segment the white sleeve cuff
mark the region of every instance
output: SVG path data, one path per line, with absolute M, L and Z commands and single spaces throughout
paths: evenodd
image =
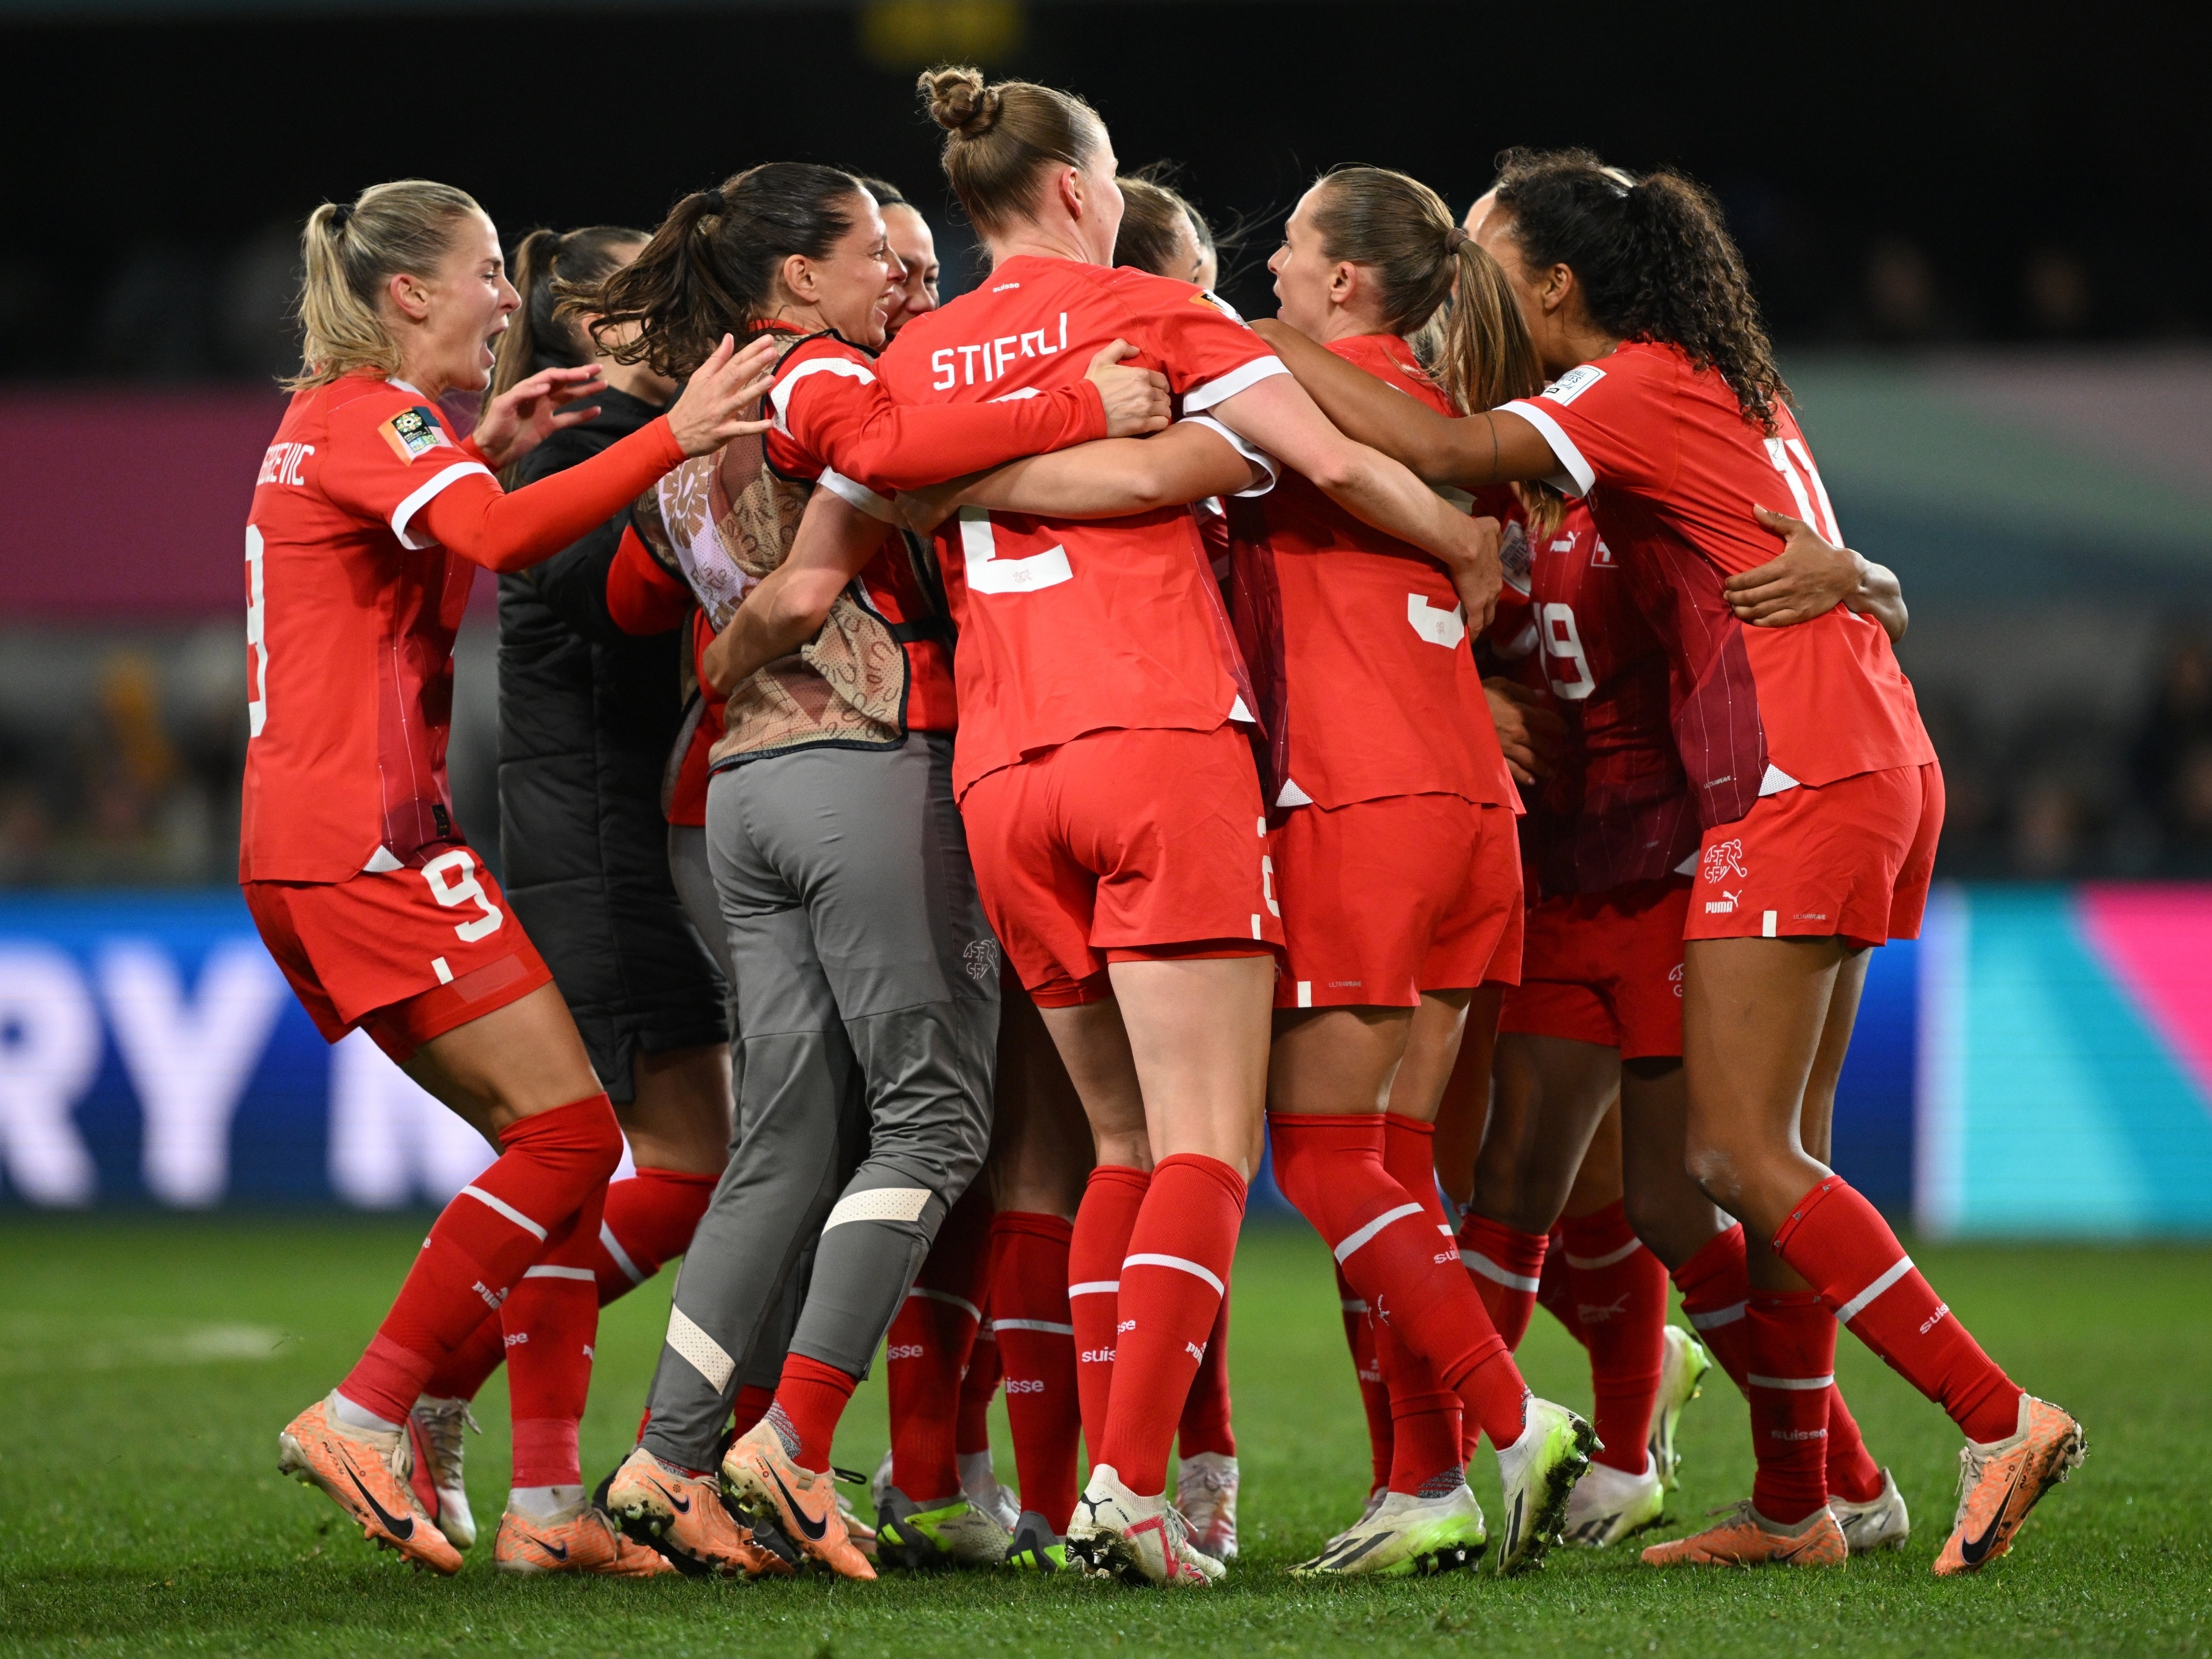
M 1280 359 L 1273 354 L 1249 361 L 1226 374 L 1188 390 L 1182 396 L 1182 408 L 1185 415 L 1199 413 L 1270 377 L 1291 373 Z
M 1222 422 L 1209 416 L 1186 414 L 1177 424 L 1193 424 L 1213 431 L 1229 443 L 1246 460 L 1266 476 L 1246 489 L 1231 493 L 1238 498 L 1261 497 L 1272 490 L 1279 481 L 1282 465 L 1272 455 L 1251 443 Z
M 399 503 L 393 512 L 389 524 L 402 545 L 412 550 L 422 550 L 434 544 L 434 538 L 411 537 L 408 526 L 421 510 L 439 494 L 462 477 L 474 474 L 492 477 L 489 468 L 478 462 L 459 462 L 444 468 Z
M 817 481 L 818 484 L 866 514 L 889 524 L 896 525 L 901 522 L 899 514 L 887 499 L 867 487 L 825 466 Z
M 1563 473 L 1546 479 L 1570 495 L 1585 495 L 1596 482 L 1595 471 L 1555 418 L 1532 399 L 1516 399 L 1500 406 L 1501 410 L 1513 412 L 1536 428 L 1562 466 Z

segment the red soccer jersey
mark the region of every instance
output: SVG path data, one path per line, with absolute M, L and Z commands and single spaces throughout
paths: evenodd
M 960 636 L 956 664 L 961 720 L 955 787 L 1089 732 L 1111 728 L 1214 729 L 1235 715 L 1244 690 L 1242 666 L 1192 512 L 1181 507 L 1109 520 L 1068 523 L 966 507 L 939 532 L 937 550 Z M 1083 376 L 1095 352 L 1121 337 L 1134 347 L 1133 365 L 1163 371 L 1186 414 L 1202 410 L 1285 368 L 1259 337 L 1213 297 L 1188 283 L 1064 259 L 1023 254 L 1001 263 L 979 289 L 908 323 L 876 364 L 885 386 L 902 404 L 975 403 L 1062 386 Z
M 473 449 L 459 447 L 430 403 L 404 384 L 356 374 L 295 394 L 265 455 L 254 492 L 246 537 L 249 741 L 244 780 L 240 879 L 335 883 L 364 870 L 416 866 L 461 837 L 453 822 L 445 768 L 453 685 L 452 649 L 476 568 L 422 536 L 415 521 L 432 498 L 463 478 L 489 472 Z
M 1629 571 L 1599 533 L 1588 503 L 1575 501 L 1557 530 L 1532 542 L 1529 605 L 1514 637 L 1500 645 L 1500 655 L 1519 659 L 1521 678 L 1549 692 L 1569 726 L 1570 745 L 1557 771 L 1541 785 L 1522 827 L 1533 897 L 1605 890 L 1671 875 L 1697 851 L 1700 836 L 1670 722 L 1670 672 L 1667 650 L 1644 619 Z
M 1266 787 L 1277 808 L 1314 803 L 1324 807 L 1417 793 L 1448 793 L 1482 805 L 1518 805 L 1468 639 L 1464 610 L 1445 568 L 1420 550 L 1364 525 L 1303 477 L 1290 474 L 1263 498 L 1229 504 L 1236 570 L 1232 611 L 1274 757 Z M 1395 336 L 1376 334 L 1331 342 L 1334 353 L 1446 415 L 1456 413 Z
M 1569 371 L 1538 398 L 1505 405 L 1537 426 L 1590 506 L 1615 555 L 1632 560 L 1638 584 L 1650 584 L 1645 608 L 1672 658 L 1675 735 L 1705 825 L 1735 822 L 1764 793 L 1934 759 L 1912 694 L 1879 622 L 1842 607 L 1788 629 L 1744 628 L 1723 599 L 1723 579 L 1770 562 L 1780 548 L 1752 515 L 1755 505 L 1795 514 L 1840 544 L 1833 511 L 1800 429 L 1787 408 L 1778 409 L 1771 438 L 1743 418 L 1735 395 L 1716 372 L 1693 368 L 1679 347 L 1630 341 L 1603 359 Z

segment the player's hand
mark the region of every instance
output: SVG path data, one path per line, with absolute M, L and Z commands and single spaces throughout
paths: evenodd
M 1108 437 L 1135 436 L 1162 430 L 1169 424 L 1171 411 L 1167 380 L 1159 371 L 1120 367 L 1122 359 L 1134 354 L 1134 347 L 1118 338 L 1094 356 L 1085 377 L 1098 387 L 1105 409 Z
M 1449 515 L 1464 526 L 1455 551 L 1443 557 L 1465 611 L 1465 623 L 1470 635 L 1480 635 L 1492 625 L 1504 577 L 1500 559 L 1502 526 L 1497 517 L 1483 516 L 1461 520 L 1455 514 Z
M 732 337 L 726 335 L 709 358 L 695 371 L 667 416 L 672 431 L 686 457 L 710 453 L 738 437 L 766 432 L 772 422 L 759 416 L 757 404 L 773 383 L 772 367 L 789 337 L 769 333 L 738 350 Z
M 546 368 L 526 378 L 485 405 L 471 436 L 495 470 L 500 470 L 532 451 L 553 432 L 587 422 L 600 414 L 599 406 L 584 402 L 608 390 L 598 366 Z
M 914 490 L 901 490 L 892 502 L 906 528 L 926 538 L 933 534 L 942 522 L 957 508 L 963 488 L 978 474 Z
M 1784 539 L 1782 553 L 1765 565 L 1726 578 L 1723 594 L 1738 619 L 1755 626 L 1780 627 L 1802 623 L 1827 612 L 1857 593 L 1869 568 L 1867 561 L 1855 551 L 1830 544 L 1802 520 L 1754 506 L 1753 515 L 1763 528 Z
M 1533 785 L 1553 773 L 1568 738 L 1565 721 L 1541 693 L 1507 677 L 1491 677 L 1483 683 L 1501 747 L 1513 777 L 1522 785 Z

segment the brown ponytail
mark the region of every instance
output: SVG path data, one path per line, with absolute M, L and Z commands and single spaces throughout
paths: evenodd
M 1057 165 L 1082 168 L 1094 157 L 1106 139 L 1103 123 L 1087 103 L 1073 94 L 1032 82 L 1015 81 L 987 85 L 981 71 L 971 67 L 944 66 L 923 73 L 917 84 L 932 119 L 946 131 L 942 154 L 943 168 L 975 228 L 984 234 L 1002 230 L 1034 210 L 1047 170 Z
M 288 390 L 310 389 L 358 372 L 391 376 L 399 370 L 399 352 L 381 312 L 382 290 L 392 276 L 433 274 L 455 244 L 460 222 L 483 211 L 472 197 L 454 187 L 422 179 L 404 179 L 373 185 L 350 204 L 324 204 L 311 214 L 302 231 L 303 282 L 297 308 L 303 331 L 301 371 L 283 383 Z
M 489 396 L 496 397 L 544 366 L 578 367 L 590 362 L 593 354 L 574 319 L 580 311 L 597 309 L 598 288 L 620 265 L 619 252 L 648 240 L 644 231 L 599 225 L 562 234 L 543 228 L 531 232 L 515 250 L 509 277 L 523 301 L 499 342 Z

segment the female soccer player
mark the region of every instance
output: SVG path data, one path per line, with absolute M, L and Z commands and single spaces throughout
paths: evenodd
M 1091 1118 L 1099 1159 L 1078 1217 L 1069 1267 L 1079 1346 L 1114 1352 L 1106 1422 L 1068 1546 L 1091 1567 L 1141 1581 L 1205 1583 L 1218 1575 L 1163 1496 L 1169 1444 L 1228 1274 L 1261 1098 L 1278 926 L 1258 785 L 1237 725 L 1250 715 L 1241 668 L 1185 502 L 1212 485 L 1107 524 L 968 507 L 939 534 L 960 629 L 961 732 L 956 780 L 998 938 L 1042 1012 Z M 894 397 L 927 404 L 971 403 L 1063 386 L 1090 350 L 1119 336 L 1164 371 L 1184 410 L 1295 466 L 1461 574 L 1485 617 L 1497 585 L 1493 543 L 1395 465 L 1341 439 L 1220 301 L 1188 284 L 1107 266 L 1122 212 L 1109 138 L 1094 111 L 1071 95 L 1023 82 L 988 86 L 974 70 L 945 70 L 923 77 L 951 179 L 993 256 L 988 282 L 905 331 L 879 365 Z
M 1836 1318 L 1948 1412 L 1965 1433 L 1960 1506 L 1936 1572 L 1973 1571 L 2004 1551 L 2034 1502 L 2080 1462 L 2082 1431 L 2067 1413 L 2020 1390 L 1934 1294 L 1876 1211 L 1807 1149 L 1805 1106 L 1842 1067 L 1869 945 L 1917 933 L 1942 815 L 1942 781 L 1911 693 L 1881 625 L 1839 605 L 1796 627 L 1743 626 L 1725 585 L 1769 562 L 1773 536 L 1753 509 L 1787 507 L 1839 544 L 1825 488 L 1789 407 L 1736 252 L 1708 195 L 1674 173 L 1628 178 L 1583 152 L 1509 153 L 1480 237 L 1513 279 L 1545 356 L 1577 363 L 1540 396 L 1455 422 L 1441 419 L 1277 330 L 1273 336 L 1348 428 L 1387 444 L 1426 477 L 1468 487 L 1505 478 L 1554 477 L 1589 497 L 1598 526 L 1635 575 L 1669 651 L 1676 690 L 1674 726 L 1704 831 L 1686 929 L 1684 1032 L 1688 1170 L 1709 1194 L 1772 1249 L 1778 1265 L 1752 1267 L 1759 1289 L 1814 1294 L 1750 1321 L 1750 1373 L 1790 1382 L 1761 1415 L 1759 1494 L 1716 1529 L 1645 1552 L 1654 1562 L 1839 1562 L 1848 1547 L 1826 1499 L 1815 1430 L 1825 1426 Z
M 926 216 L 890 184 L 869 176 L 858 180 L 876 201 L 885 228 L 887 244 L 899 267 L 896 303 L 885 319 L 885 337 L 894 337 L 908 321 L 939 307 L 940 268 L 933 230 Z
M 258 477 L 246 533 L 249 734 L 241 833 L 240 883 L 264 940 L 328 1041 L 361 1026 L 417 1081 L 503 1149 L 439 1217 L 376 1339 L 347 1378 L 282 1431 L 280 1467 L 328 1492 L 375 1541 L 441 1573 L 458 1571 L 461 1558 L 413 1495 L 407 1420 L 425 1384 L 494 1308 L 514 1353 L 514 1480 L 495 1548 L 501 1569 L 651 1574 L 666 1565 L 622 1540 L 583 1499 L 575 1443 L 598 1310 L 593 1274 L 604 1190 L 623 1147 L 610 1103 L 546 967 L 454 824 L 444 769 L 454 636 L 476 568 L 523 569 L 571 543 L 682 459 L 758 427 L 739 413 L 763 389 L 766 353 L 717 346 L 669 412 L 570 471 L 508 495 L 491 473 L 599 411 L 580 401 L 601 386 L 592 368 L 540 370 L 489 402 L 472 438 L 458 443 L 436 409 L 442 395 L 484 388 L 497 337 L 517 307 L 492 223 L 468 195 L 449 186 L 414 179 L 372 187 L 353 203 L 319 207 L 304 232 L 303 372 Z
M 781 337 L 770 436 L 684 467 L 639 504 L 635 519 L 657 556 L 684 573 L 720 630 L 701 671 L 727 698 L 708 798 L 708 843 L 741 1005 L 740 1141 L 685 1261 L 641 1444 L 612 1480 L 610 1506 L 704 1565 L 748 1568 L 740 1528 L 724 1513 L 708 1472 L 718 1462 L 732 1504 L 843 1577 L 874 1577 L 839 1514 L 828 1454 L 837 1421 L 945 1214 L 973 1178 L 986 1148 L 998 1011 L 995 946 L 978 908 L 950 779 L 953 692 L 945 640 L 875 489 L 934 481 L 1041 448 L 1164 423 L 1165 398 L 1144 372 L 1112 370 L 1022 403 L 960 410 L 897 410 L 876 385 L 870 354 L 881 344 L 899 270 L 872 200 L 849 174 L 816 166 L 770 163 L 685 198 L 635 262 L 605 284 L 602 333 L 635 324 L 640 335 L 621 352 L 678 374 L 726 329 L 764 329 Z M 810 1285 L 770 1409 L 720 1455 L 734 1386 L 800 1253 L 816 1249 Z M 879 526 L 866 560 L 824 583 L 783 566 L 811 495 L 849 505 Z

